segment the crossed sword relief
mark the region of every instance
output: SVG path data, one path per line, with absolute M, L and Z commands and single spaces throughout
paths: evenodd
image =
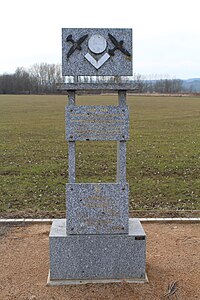
M 99 69 L 110 57 L 115 55 L 115 51 L 118 50 L 120 51 L 128 57 L 130 58 L 131 54 L 125 49 L 123 45 L 125 43 L 121 40 L 122 41 L 117 41 L 117 40 L 114 36 L 109 33 L 108 32 L 108 36 L 112 43 L 113 43 L 114 47 L 113 49 L 108 49 L 108 53 L 107 51 L 99 60 L 97 60 L 88 52 L 85 56 L 86 59 L 97 69 Z M 85 35 L 81 37 L 76 41 L 73 39 L 71 34 L 67 36 L 66 41 L 66 42 L 70 42 L 73 44 L 72 45 L 67 54 L 67 59 L 77 50 L 81 51 L 82 49 L 81 44 L 87 39 L 88 35 L 88 34 Z M 106 48 L 106 42 L 105 38 L 99 35 L 97 36 L 101 39 L 102 44 L 103 43 L 99 49 L 94 46 L 90 45 L 90 40 L 94 39 L 95 35 L 94 35 L 90 38 L 89 43 L 89 48 L 93 53 L 98 54 L 103 52 Z

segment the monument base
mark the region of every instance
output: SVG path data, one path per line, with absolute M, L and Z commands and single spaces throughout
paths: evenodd
M 125 278 L 119 279 L 98 279 L 78 280 L 72 280 L 68 279 L 64 280 L 50 280 L 50 272 L 49 272 L 47 281 L 47 285 L 50 286 L 54 286 L 71 285 L 75 285 L 94 284 L 101 284 L 116 283 L 120 283 L 124 282 L 129 283 L 148 283 L 148 279 L 147 274 L 145 274 L 145 278 L 139 278 L 123 279 Z
M 66 220 L 62 219 L 53 221 L 49 237 L 50 249 L 50 271 L 48 281 L 48 285 L 89 283 L 106 282 L 118 282 L 122 281 L 133 282 L 146 282 L 147 279 L 145 271 L 146 261 L 146 236 L 139 219 L 129 219 L 129 234 L 109 235 L 66 235 Z

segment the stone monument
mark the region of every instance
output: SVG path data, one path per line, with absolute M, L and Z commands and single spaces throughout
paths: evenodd
M 81 83 L 77 82 L 63 84 L 60 89 L 68 91 L 68 104 L 66 108 L 66 139 L 68 143 L 69 179 L 66 185 L 66 219 L 53 220 L 49 238 L 50 248 L 50 268 L 48 284 L 74 284 L 92 282 L 116 282 L 124 280 L 131 282 L 143 282 L 147 281 L 145 272 L 146 260 L 146 236 L 139 219 L 129 219 L 128 212 L 128 200 L 129 188 L 126 179 L 126 142 L 129 138 L 129 114 L 126 102 L 126 92 L 134 88 L 131 83 Z M 76 76 L 127 76 L 132 75 L 132 29 L 93 29 L 89 28 L 79 29 L 64 29 L 62 31 L 62 67 L 63 75 Z M 117 177 L 115 183 L 76 183 L 75 164 L 76 141 L 83 141 L 87 143 L 98 140 L 117 141 Z M 76 106 L 75 100 L 76 92 L 86 92 L 91 90 L 101 92 L 118 92 L 118 106 Z

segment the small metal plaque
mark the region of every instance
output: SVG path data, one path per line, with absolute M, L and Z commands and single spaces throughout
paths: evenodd
M 84 183 L 76 184 L 66 184 L 66 197 L 67 215 L 66 219 L 67 225 L 67 234 L 121 234 L 128 233 L 128 184 L 106 183 Z
M 127 106 L 70 106 L 70 105 L 66 107 L 66 139 L 69 141 L 73 141 L 78 140 L 82 141 L 89 140 L 112 140 L 121 141 L 129 139 L 129 115 Z
M 63 76 L 67 75 L 72 76 L 105 76 L 107 75 L 112 76 L 132 76 L 132 29 L 116 29 L 102 28 L 104 29 L 96 28 L 62 28 L 62 72 Z

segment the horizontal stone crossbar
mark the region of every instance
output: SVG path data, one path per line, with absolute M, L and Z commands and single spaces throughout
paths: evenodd
M 64 90 L 68 91 L 72 90 L 83 91 L 94 91 L 96 90 L 100 92 L 106 92 L 123 91 L 134 91 L 138 90 L 138 86 L 132 83 L 108 83 L 104 82 L 106 83 L 74 83 L 58 84 L 57 87 L 58 90 Z

